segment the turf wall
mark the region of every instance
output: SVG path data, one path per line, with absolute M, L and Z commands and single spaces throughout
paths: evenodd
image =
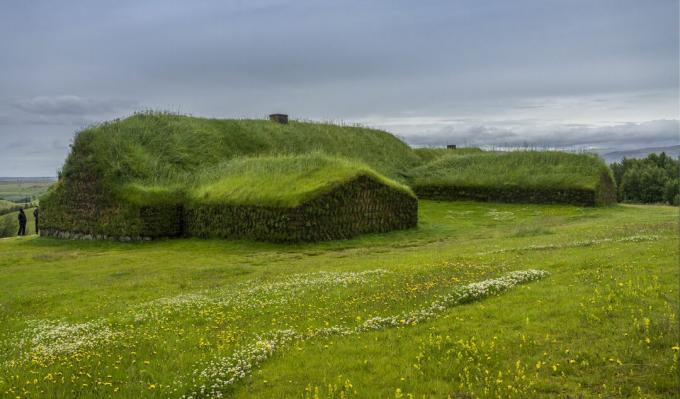
M 416 185 L 412 187 L 418 198 L 438 200 L 465 200 L 495 202 L 551 204 L 570 204 L 582 206 L 603 206 L 616 203 L 616 189 L 610 175 L 603 173 L 597 187 L 591 189 L 587 188 L 532 187 L 517 185 L 495 186 L 462 186 L 441 184 L 421 185 Z
M 415 227 L 417 223 L 417 199 L 411 195 L 380 183 L 366 176 L 360 176 L 329 192 L 294 208 L 283 208 L 220 204 L 205 204 L 195 203 L 185 206 L 178 204 L 143 206 L 127 203 L 117 203 L 98 187 L 95 180 L 62 182 L 42 202 L 42 235 L 61 238 L 78 239 L 111 239 L 125 241 L 149 240 L 157 238 L 187 236 L 250 239 L 277 242 L 294 242 L 317 241 L 348 238 L 364 233 L 384 232 Z
M 41 235 L 65 238 L 121 239 L 125 241 L 155 238 L 181 236 L 183 229 L 183 208 L 178 204 L 167 204 L 151 206 L 145 206 L 116 201 L 114 196 L 101 186 L 96 178 L 82 177 L 80 178 L 67 178 L 60 181 L 41 201 Z
M 372 233 L 411 228 L 417 226 L 417 199 L 410 195 L 379 183 L 365 176 L 360 176 L 330 192 L 294 208 L 282 208 L 230 205 L 193 204 L 188 207 L 185 219 L 187 235 L 203 237 L 242 238 L 278 242 L 299 242 L 328 240 L 349 238 L 364 233 Z

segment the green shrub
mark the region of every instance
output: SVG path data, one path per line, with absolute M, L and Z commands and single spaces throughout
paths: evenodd
M 676 179 L 667 179 L 664 189 L 664 201 L 669 204 L 674 205 L 680 205 L 678 198 L 680 198 L 680 186 L 679 181 L 676 177 Z
M 675 160 L 664 153 L 659 154 L 651 154 L 643 159 L 624 159 L 619 163 L 613 163 L 611 166 L 618 184 L 617 198 L 622 201 L 648 203 L 663 203 L 676 204 L 676 196 L 680 193 L 677 182 L 680 171 L 680 161 Z

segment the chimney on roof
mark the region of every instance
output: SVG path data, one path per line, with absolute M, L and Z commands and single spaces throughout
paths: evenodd
M 454 144 L 448 144 L 447 147 L 447 149 L 456 149 L 456 145 Z
M 270 114 L 269 117 L 270 121 L 282 124 L 287 124 L 288 122 L 288 115 L 284 114 Z

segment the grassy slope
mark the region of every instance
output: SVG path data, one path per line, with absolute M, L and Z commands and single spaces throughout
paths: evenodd
M 19 205 L 18 204 L 10 201 L 0 199 L 0 210 L 11 208 L 12 208 Z
M 279 207 L 293 207 L 326 192 L 351 179 L 363 175 L 370 176 L 376 180 L 396 189 L 413 194 L 408 187 L 381 176 L 363 163 L 316 153 L 305 155 L 288 155 L 272 157 L 265 156 L 234 159 L 206 170 L 195 177 L 195 183 L 188 191 L 183 186 L 168 191 L 156 186 L 144 186 L 136 184 L 127 187 L 124 196 L 136 203 L 145 204 L 159 202 L 174 191 L 176 196 L 185 191 L 190 200 L 203 203 L 261 205 Z
M 17 203 L 0 199 L 0 215 L 5 213 L 12 212 L 18 207 L 22 206 L 23 205 Z
M 328 384 L 342 386 L 350 380 L 349 397 L 398 397 L 399 393 L 439 397 L 472 391 L 478 396 L 602 396 L 670 397 L 678 385 L 677 354 L 678 286 L 677 209 L 669 207 L 633 206 L 590 208 L 464 203 L 423 202 L 420 208 L 421 228 L 337 242 L 292 246 L 245 242 L 178 240 L 140 244 L 24 239 L 0 240 L 0 364 L 16 357 L 14 340 L 32 319 L 64 320 L 76 323 L 104 318 L 118 334 L 112 341 L 42 365 L 41 355 L 32 366 L 13 366 L 10 373 L 0 373 L 0 395 L 13 396 L 22 389 L 67 397 L 78 391 L 84 397 L 107 396 L 114 393 L 121 397 L 174 397 L 189 390 L 185 383 L 204 360 L 231 353 L 238 345 L 252 341 L 254 335 L 275 329 L 358 323 L 372 315 L 388 315 L 414 308 L 459 285 L 500 275 L 510 270 L 546 269 L 550 277 L 492 298 L 446 311 L 442 317 L 427 323 L 342 338 L 318 338 L 282 350 L 226 393 L 235 397 L 302 397 L 318 388 L 321 397 L 327 396 Z M 161 306 L 160 320 L 133 322 L 143 302 L 208 289 L 204 295 L 219 298 L 223 289 L 239 292 L 237 284 L 250 281 L 261 287 L 300 273 L 376 270 L 382 268 L 392 273 L 362 284 L 244 292 L 245 303 L 235 308 L 213 304 L 182 310 L 179 297 Z M 658 241 L 587 241 L 592 239 L 619 238 L 658 234 Z M 492 251 L 554 244 L 562 247 L 504 252 Z
M 22 208 L 28 206 L 35 206 L 37 202 L 29 203 L 18 203 L 10 201 L 8 201 L 0 199 L 0 215 L 4 215 L 4 214 L 16 212 L 19 208 Z
M 417 168 L 411 174 L 414 185 L 451 185 L 469 187 L 489 186 L 500 187 L 511 185 L 552 188 L 596 188 L 603 172 L 607 173 L 608 169 L 602 160 L 591 154 L 573 154 L 550 151 L 517 151 L 506 153 L 488 153 L 442 156 L 429 163 Z
M 18 212 L 19 211 L 1 215 L 0 216 L 0 237 L 12 237 L 17 235 L 18 229 Z M 33 214 L 33 210 L 36 208 L 26 208 L 25 211 L 27 218 L 27 224 L 26 231 L 27 235 L 35 234 L 35 226 Z

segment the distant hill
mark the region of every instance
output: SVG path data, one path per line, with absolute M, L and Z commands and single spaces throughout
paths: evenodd
M 54 182 L 58 179 L 55 177 L 8 177 L 0 176 L 0 183 L 47 183 Z
M 56 182 L 56 178 L 52 177 L 0 177 L 0 199 L 17 203 L 21 203 L 30 202 L 38 200 L 40 196 L 46 192 L 50 186 Z
M 18 210 L 19 208 L 23 206 L 23 204 L 21 204 L 1 199 L 0 200 L 0 215 L 13 212 Z
M 674 145 L 676 146 L 658 147 L 653 147 L 630 150 L 610 152 L 602 154 L 600 155 L 608 163 L 618 162 L 624 158 L 637 158 L 635 159 L 643 158 L 652 153 L 659 153 L 664 152 L 668 155 L 676 158 L 680 157 L 680 145 Z

